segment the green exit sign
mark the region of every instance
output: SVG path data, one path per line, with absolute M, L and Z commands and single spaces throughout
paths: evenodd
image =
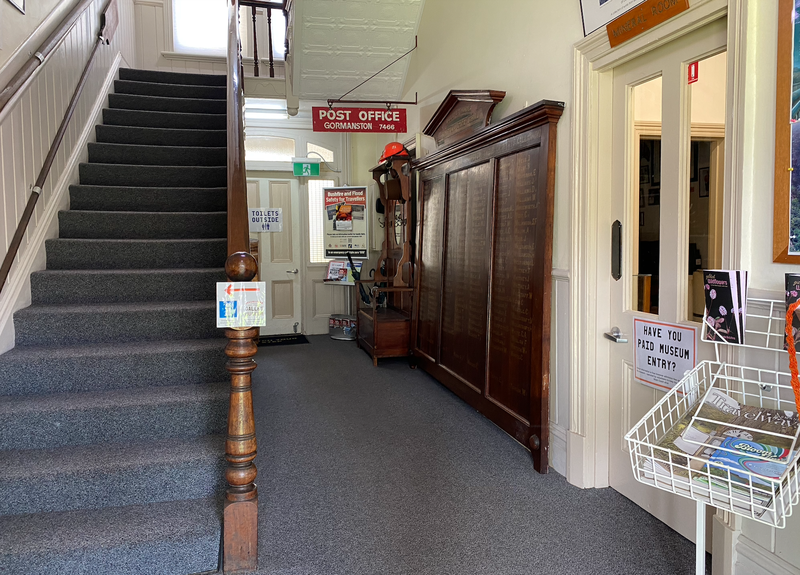
M 320 176 L 320 163 L 305 163 L 293 162 L 293 175 L 301 177 L 308 176 Z

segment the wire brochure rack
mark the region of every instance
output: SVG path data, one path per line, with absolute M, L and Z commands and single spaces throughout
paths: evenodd
M 697 501 L 696 567 L 698 575 L 705 574 L 705 506 L 710 505 L 782 529 L 800 498 L 797 433 L 788 434 L 766 430 L 755 423 L 748 425 L 747 416 L 723 420 L 709 419 L 702 407 L 724 401 L 733 412 L 738 404 L 758 419 L 758 409 L 768 413 L 797 411 L 789 371 L 781 371 L 785 332 L 785 302 L 772 300 L 748 299 L 744 345 L 714 340 L 715 330 L 704 317 L 701 340 L 715 344 L 716 361 L 701 361 L 625 435 L 630 454 L 633 473 L 637 481 Z M 749 361 L 751 355 L 760 364 L 771 364 L 773 370 L 722 362 L 722 349 L 729 346 L 742 349 Z M 732 448 L 731 441 L 740 443 L 736 447 L 749 445 L 748 439 L 770 435 L 770 443 L 788 445 L 788 449 L 769 452 L 752 449 L 745 457 L 740 449 Z

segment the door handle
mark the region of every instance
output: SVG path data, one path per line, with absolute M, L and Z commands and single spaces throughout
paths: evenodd
M 619 328 L 615 326 L 608 332 L 604 333 L 604 337 L 616 343 L 627 343 L 628 341 L 627 336 L 626 336 L 620 332 Z
M 293 270 L 287 270 L 286 273 L 298 274 L 299 272 L 300 271 L 296 268 Z

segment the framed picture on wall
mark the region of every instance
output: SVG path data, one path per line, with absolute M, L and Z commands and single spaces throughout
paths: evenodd
M 8 0 L 11 4 L 21 12 L 25 15 L 25 0 Z
M 644 0 L 581 0 L 581 8 L 584 30 L 584 35 L 587 36 L 638 5 L 644 2 Z
M 796 17 L 798 0 L 778 0 L 777 72 L 776 77 L 777 103 L 775 121 L 775 158 L 773 216 L 773 261 L 779 263 L 800 264 L 800 170 L 794 168 L 800 159 L 800 88 L 799 60 L 795 57 L 800 53 L 800 18 Z
M 660 187 L 651 187 L 648 192 L 648 205 L 660 205 Z
M 709 167 L 699 169 L 699 197 L 709 197 Z

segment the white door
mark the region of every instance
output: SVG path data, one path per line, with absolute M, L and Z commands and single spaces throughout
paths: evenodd
M 696 507 L 693 501 L 637 483 L 633 478 L 629 453 L 623 437 L 663 396 L 664 392 L 644 385 L 634 377 L 634 318 L 696 328 L 698 362 L 712 353 L 699 340 L 699 323 L 690 323 L 691 312 L 688 308 L 688 267 L 690 202 L 694 202 L 691 166 L 695 166 L 691 151 L 692 87 L 687 84 L 688 64 L 723 51 L 726 43 L 726 22 L 723 18 L 615 69 L 613 77 L 612 155 L 611 196 L 609 218 L 599 236 L 605 244 L 614 220 L 621 222 L 621 279 L 610 281 L 610 323 L 606 330 L 616 327 L 627 336 L 627 344 L 604 340 L 608 347 L 610 394 L 610 445 L 609 478 L 612 487 L 688 538 L 694 540 L 695 514 Z
M 247 180 L 249 208 L 281 208 L 283 220 L 282 232 L 256 233 L 258 240 L 259 280 L 266 283 L 266 299 L 267 325 L 261 328 L 261 335 L 302 333 L 302 300 L 303 256 L 298 181 L 292 178 L 259 178 Z

